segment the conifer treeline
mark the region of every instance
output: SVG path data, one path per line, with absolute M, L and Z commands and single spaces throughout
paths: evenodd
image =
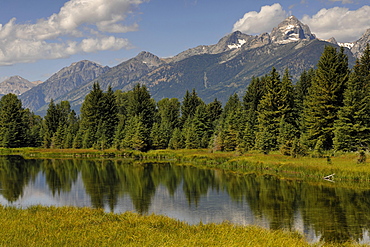
M 91 92 L 86 96 L 81 108 L 81 115 L 77 116 L 66 100 L 56 104 L 51 100 L 46 115 L 43 119 L 22 107 L 20 100 L 13 94 L 4 95 L 0 101 L 0 147 L 42 146 L 48 148 L 89 148 L 104 149 L 109 148 L 142 150 L 171 148 L 182 149 L 211 148 L 215 150 L 245 152 L 251 150 L 259 150 L 265 153 L 279 149 L 285 155 L 304 155 L 309 149 L 319 154 L 327 150 L 355 151 L 368 149 L 370 142 L 370 49 L 369 44 L 363 55 L 356 63 L 351 72 L 348 67 L 348 59 L 342 47 L 339 51 L 330 45 L 326 47 L 317 65 L 317 69 L 311 69 L 302 73 L 299 81 L 294 86 L 287 69 L 282 76 L 273 67 L 270 73 L 259 78 L 253 78 L 242 99 L 236 94 L 232 95 L 224 107 L 217 99 L 206 105 L 195 91 L 187 91 L 181 103 L 177 98 L 167 98 L 155 102 L 146 87 L 138 84 L 129 92 L 114 91 L 110 88 L 104 93 L 98 83 L 94 84 Z

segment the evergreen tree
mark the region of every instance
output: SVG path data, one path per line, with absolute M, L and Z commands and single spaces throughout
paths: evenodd
M 152 98 L 146 86 L 138 84 L 131 91 L 124 93 L 120 92 L 116 93 L 118 106 L 118 124 L 115 136 L 115 144 L 118 149 L 122 147 L 131 149 L 148 150 L 150 147 L 150 136 L 152 127 L 155 121 L 156 111 L 156 102 Z M 137 141 L 136 145 L 131 138 L 134 138 L 134 134 Z M 140 144 L 141 140 L 145 143 Z M 135 125 L 140 125 L 139 127 Z
M 189 91 L 186 91 L 181 107 L 181 114 L 180 125 L 183 126 L 185 122 L 188 118 L 192 118 L 195 115 L 196 109 L 200 104 L 204 103 L 200 97 L 197 94 L 195 90 L 194 88 L 190 94 Z
M 51 147 L 52 138 L 55 132 L 56 132 L 59 125 L 59 118 L 57 109 L 53 99 L 51 99 L 51 100 L 48 107 L 47 112 L 44 118 L 43 139 L 43 146 L 47 148 Z
M 104 95 L 98 83 L 94 83 L 93 86 L 92 91 L 86 96 L 84 101 L 81 107 L 81 131 L 83 134 L 83 148 L 91 148 L 96 140 L 98 139 L 96 135 L 98 128 L 103 112 L 102 112 L 104 101 Z
M 118 118 L 118 107 L 116 97 L 110 86 L 109 86 L 107 91 L 104 95 L 102 109 L 101 123 L 102 133 L 99 139 L 97 140 L 104 144 L 100 146 L 107 147 L 108 147 L 112 146 L 118 123 L 119 119 Z
M 172 149 L 181 149 L 185 147 L 185 138 L 181 129 L 179 128 L 175 128 L 172 136 L 169 142 L 169 147 Z
M 21 101 L 13 94 L 8 94 L 3 96 L 0 100 L 0 146 L 9 148 L 20 147 L 27 145 L 28 138 L 26 135 L 30 127 L 25 123 L 24 118 L 25 111 L 22 107 Z
M 355 151 L 368 148 L 370 141 L 370 109 L 369 105 L 370 97 L 369 93 L 370 75 L 370 48 L 368 44 L 362 57 L 356 62 L 347 84 L 347 87 L 344 93 L 343 107 L 338 111 L 338 118 L 335 122 L 334 139 L 334 147 L 336 150 Z
M 266 79 L 265 86 L 265 92 L 258 106 L 258 131 L 256 135 L 256 144 L 257 148 L 265 153 L 267 153 L 272 150 L 277 150 L 282 145 L 286 145 L 286 142 L 290 142 L 291 137 L 284 135 L 285 131 L 282 130 L 286 128 L 285 123 L 289 124 L 290 126 L 294 126 L 294 122 L 293 101 L 294 103 L 293 94 L 293 88 L 287 69 L 285 72 L 282 81 L 278 72 L 273 68 L 270 74 Z
M 295 139 L 299 137 L 299 121 L 297 115 L 296 109 L 294 103 L 294 90 L 291 79 L 289 73 L 287 68 L 282 79 L 281 97 L 281 101 L 284 106 L 281 110 L 281 116 L 279 128 L 278 144 L 280 149 L 282 153 L 286 155 L 290 155 L 292 146 Z
M 30 147 L 40 147 L 42 144 L 43 137 L 42 130 L 43 121 L 41 117 L 28 110 L 30 109 L 25 109 L 23 114 L 24 120 L 23 120 L 27 127 L 26 130 L 26 135 L 27 139 L 25 142 L 25 146 Z
M 157 119 L 153 126 L 151 134 L 152 148 L 157 149 L 163 149 L 167 148 L 172 135 L 174 130 L 179 124 L 180 106 L 180 102 L 175 98 L 170 99 L 164 98 L 157 103 L 158 109 Z
M 258 121 L 258 106 L 262 97 L 264 93 L 264 86 L 266 77 L 257 78 L 253 77 L 251 81 L 243 98 L 243 103 L 245 114 L 245 126 L 243 131 L 243 135 L 242 146 L 244 151 L 250 150 L 255 147 L 256 136 Z
M 237 94 L 233 94 L 228 100 L 221 115 L 219 123 L 215 134 L 213 143 L 214 149 L 224 151 L 222 150 L 229 151 L 233 151 L 237 149 L 241 142 L 243 127 L 243 114 L 242 105 Z
M 338 111 L 343 104 L 343 95 L 346 83 L 349 75 L 347 58 L 342 48 L 338 53 L 335 47 L 330 46 L 326 46 L 324 51 L 318 63 L 314 79 L 310 88 L 308 97 L 305 103 L 305 136 L 308 146 L 312 148 L 316 146 L 316 142 L 321 141 L 319 146 L 326 150 L 331 149 L 333 145 L 334 129 L 334 123 L 338 116 Z
M 84 133 L 82 139 L 83 147 L 86 148 L 95 147 L 100 149 L 108 147 L 112 145 L 114 137 L 118 123 L 118 108 L 117 104 L 116 97 L 110 86 L 105 94 L 101 89 L 98 83 L 94 83 L 92 91 L 86 96 L 81 108 L 81 132 Z

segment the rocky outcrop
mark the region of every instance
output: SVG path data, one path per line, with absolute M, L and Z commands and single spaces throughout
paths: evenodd
M 24 93 L 34 87 L 42 83 L 43 82 L 39 81 L 31 82 L 19 76 L 13 76 L 9 78 L 0 83 L 0 94 L 4 95 L 10 93 L 18 95 L 20 95 Z

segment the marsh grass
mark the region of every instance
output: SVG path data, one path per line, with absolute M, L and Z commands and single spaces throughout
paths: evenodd
M 209 224 L 189 225 L 167 217 L 154 215 L 144 216 L 129 212 L 121 214 L 104 213 L 102 210 L 86 208 L 62 207 L 46 207 L 36 206 L 25 209 L 20 209 L 0 206 L 0 216 L 2 220 L 2 227 L 0 237 L 0 246 L 285 246 L 310 246 L 299 233 L 286 232 L 279 230 L 273 231 L 251 226 L 237 226 L 226 223 L 218 224 Z M 352 243 L 340 244 L 325 244 L 325 246 L 360 246 Z M 317 247 L 323 244 L 316 244 Z

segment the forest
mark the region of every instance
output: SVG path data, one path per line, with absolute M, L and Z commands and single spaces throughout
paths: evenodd
M 370 48 L 368 44 L 361 58 L 357 60 L 355 66 L 350 69 L 348 65 L 348 58 L 343 48 L 338 49 L 331 46 L 326 46 L 316 67 L 302 73 L 299 80 L 293 84 L 287 68 L 281 76 L 274 67 L 267 75 L 253 78 L 243 95 L 232 94 L 224 106 L 217 99 L 207 104 L 198 96 L 195 90 L 186 92 L 181 102 L 176 98 L 165 98 L 156 102 L 151 96 L 148 88 L 144 85 L 137 84 L 131 91 L 125 92 L 118 90 L 114 92 L 110 87 L 105 93 L 96 82 L 80 108 L 81 114 L 77 115 L 67 100 L 56 104 L 52 99 L 43 118 L 22 107 L 22 103 L 14 93 L 3 96 L 0 101 L 0 147 L 11 148 L 19 147 L 70 148 L 78 149 L 83 148 L 106 149 L 110 148 L 146 151 L 153 149 L 192 149 L 209 148 L 215 151 L 236 151 L 243 153 L 253 150 L 259 151 L 267 154 L 271 151 L 280 151 L 283 155 L 299 156 L 311 153 L 319 156 L 328 151 L 340 151 L 345 152 L 366 151 L 370 143 Z

